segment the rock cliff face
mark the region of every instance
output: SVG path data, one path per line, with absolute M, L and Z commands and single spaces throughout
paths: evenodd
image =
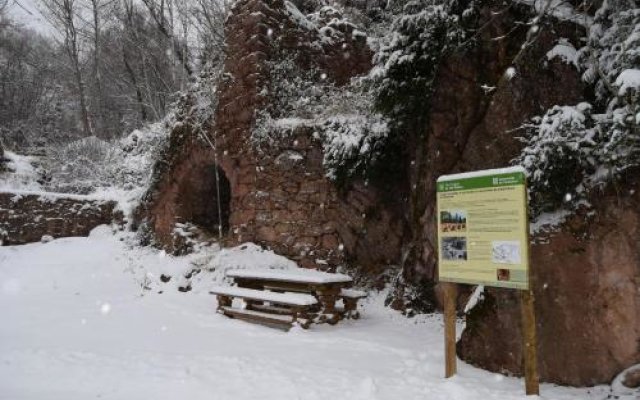
M 176 224 L 191 222 L 213 231 L 220 222 L 227 231 L 224 239 L 227 244 L 255 241 L 295 260 L 303 267 L 332 268 L 350 259 L 367 268 L 379 269 L 398 259 L 402 232 L 401 219 L 380 205 L 376 191 L 356 182 L 348 192 L 339 192 L 337 187 L 324 176 L 322 145 L 314 139 L 312 127 L 297 126 L 281 138 L 277 145 L 258 151 L 250 139 L 258 110 L 264 109 L 277 100 L 278 93 L 266 93 L 264 89 L 270 77 L 269 62 L 274 61 L 284 51 L 297 55 L 295 61 L 299 67 L 327 77 L 338 85 L 346 84 L 352 76 L 365 73 L 371 68 L 371 53 L 363 37 L 354 34 L 352 25 L 333 26 L 339 32 L 330 43 L 322 42 L 317 30 L 303 28 L 297 20 L 297 11 L 280 0 L 265 1 L 251 0 L 237 3 L 226 23 L 227 57 L 217 95 L 218 103 L 212 124 L 204 132 L 218 151 L 213 150 L 188 124 L 179 124 L 172 133 L 168 157 L 140 213 L 140 219 L 146 219 L 158 243 L 174 251 L 180 242 L 176 236 Z M 217 209 L 218 191 L 226 213 L 206 212 Z M 216 187 L 214 175 L 203 172 L 217 167 L 220 190 Z M 210 213 L 208 221 L 197 216 Z
M 575 104 L 583 100 L 586 94 L 577 70 L 558 59 L 549 60 L 544 56 L 562 36 L 577 43 L 581 34 L 580 27 L 559 24 L 544 31 L 525 57 L 514 78 L 509 80 L 502 75 L 519 49 L 515 44 L 522 43 L 524 32 L 514 31 L 510 40 L 490 41 L 512 30 L 518 9 L 494 19 L 488 7 L 483 12 L 484 21 L 492 20 L 482 34 L 478 47 L 463 58 L 454 56 L 442 65 L 426 131 L 417 138 L 417 165 L 412 178 L 419 189 L 411 211 L 420 217 L 412 228 L 414 239 L 422 243 L 416 262 L 405 267 L 408 281 L 431 280 L 436 278 L 435 181 L 440 174 L 507 166 L 519 152 L 518 131 L 512 131 L 527 119 L 554 105 Z M 538 238 L 532 249 L 532 262 L 539 341 L 539 357 L 541 377 L 545 381 L 574 385 L 591 385 L 608 382 L 624 368 L 640 361 L 640 331 L 638 320 L 640 313 L 640 265 L 637 223 L 640 216 L 634 182 L 624 182 L 624 191 L 596 199 L 590 212 L 598 217 L 577 216 L 554 235 Z M 459 356 L 466 361 L 493 371 L 521 373 L 520 310 L 517 292 L 489 289 L 484 303 L 468 316 L 466 329 L 458 346 Z M 495 87 L 488 95 L 479 87 L 484 84 Z
M 339 28 L 339 38 L 326 44 L 316 36 L 318 31 L 301 27 L 294 11 L 282 0 L 240 0 L 227 20 L 227 57 L 217 95 L 218 102 L 211 123 L 198 132 L 186 118 L 174 127 L 166 156 L 156 167 L 156 180 L 137 217 L 150 228 L 157 243 L 173 251 L 180 249 L 180 226 L 188 221 L 214 233 L 220 225 L 227 245 L 253 240 L 293 259 L 303 267 L 332 268 L 343 263 L 364 268 L 371 276 L 380 273 L 389 264 L 402 264 L 405 282 L 432 285 L 437 282 L 435 226 L 435 181 L 441 174 L 506 166 L 522 148 L 514 128 L 553 105 L 576 104 L 588 94 L 573 65 L 545 56 L 561 37 L 578 45 L 583 29 L 571 24 L 546 25 L 533 46 L 524 53 L 511 80 L 503 75 L 524 42 L 527 28 L 519 26 L 523 10 L 516 6 L 499 10 L 483 7 L 474 49 L 448 58 L 439 68 L 427 124 L 408 134 L 406 169 L 409 184 L 377 189 L 357 181 L 341 191 L 324 176 L 322 146 L 314 137 L 314 127 L 301 125 L 293 127 L 275 146 L 258 151 L 251 139 L 257 113 L 275 103 L 278 94 L 263 90 L 271 78 L 269 66 L 285 50 L 297 54 L 296 63 L 302 68 L 324 74 L 339 85 L 370 69 L 371 51 L 349 24 Z M 638 239 L 639 203 L 637 191 L 633 194 L 610 193 L 594 203 L 591 211 L 574 219 L 554 235 L 537 238 L 532 257 L 538 322 L 540 365 L 543 380 L 574 385 L 588 385 L 609 381 L 615 373 L 640 360 L 640 263 Z M 519 308 L 516 292 L 488 289 L 486 299 L 468 316 L 468 325 L 458 346 L 459 355 L 466 361 L 490 370 L 520 373 Z M 384 202 L 384 193 L 391 192 L 409 201 Z
M 424 277 L 429 280 L 436 278 L 435 182 L 440 175 L 459 172 L 508 166 L 522 148 L 517 137 L 522 133 L 513 130 L 527 120 L 556 104 L 574 104 L 584 99 L 584 89 L 578 72 L 572 66 L 557 60 L 547 61 L 545 55 L 555 44 L 558 37 L 574 38 L 578 34 L 575 26 L 556 26 L 554 31 L 544 30 L 533 47 L 528 50 L 514 78 L 508 80 L 504 75 L 524 40 L 525 31 L 513 30 L 515 25 L 522 17 L 516 10 L 494 16 L 494 9 L 483 8 L 480 24 L 486 27 L 479 34 L 477 46 L 462 55 L 455 55 L 444 61 L 436 79 L 436 89 L 430 105 L 428 126 L 414 133 L 415 164 L 410 172 L 415 191 L 412 202 L 413 240 L 419 243 L 414 265 L 404 270 L 410 282 Z M 496 41 L 491 38 L 506 36 L 510 39 Z
M 638 180 L 628 182 L 623 194 L 610 191 L 594 201 L 592 214 L 585 210 L 572 218 L 557 232 L 538 235 L 532 249 L 533 284 L 536 302 L 539 366 L 542 379 L 551 382 L 574 385 L 592 385 L 609 382 L 623 369 L 640 362 L 640 289 L 640 197 Z M 467 317 L 468 325 L 458 346 L 459 353 L 466 360 L 490 370 L 521 373 L 522 345 L 520 339 L 520 315 L 518 297 L 513 291 L 489 290 L 484 301 Z

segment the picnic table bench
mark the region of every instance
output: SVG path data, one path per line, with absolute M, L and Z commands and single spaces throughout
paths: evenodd
M 304 269 L 288 270 L 276 270 L 268 269 L 254 270 L 239 269 L 226 271 L 226 276 L 232 278 L 236 286 L 213 288 L 210 293 L 218 295 L 218 311 L 230 317 L 247 320 L 281 328 L 288 329 L 294 324 L 299 324 L 306 329 L 313 322 L 334 324 L 344 318 L 358 319 L 357 300 L 366 297 L 366 293 L 348 288 L 352 285 L 352 278 L 346 275 Z M 241 309 L 232 307 L 233 297 L 244 300 L 245 307 Z M 336 307 L 337 300 L 342 300 L 344 307 Z
M 234 287 L 214 287 L 211 292 L 217 295 L 218 305 L 218 310 L 228 316 L 235 318 L 249 320 L 258 320 L 266 324 L 286 327 L 291 325 L 297 323 L 306 328 L 312 322 L 309 314 L 310 308 L 318 303 L 315 297 L 306 294 L 296 293 L 281 293 Z M 239 298 L 245 300 L 246 304 L 245 309 L 233 309 L 232 304 L 232 298 Z M 264 301 L 273 304 L 273 313 L 267 313 L 267 308 L 262 308 Z M 278 306 L 284 306 L 287 312 L 278 312 Z

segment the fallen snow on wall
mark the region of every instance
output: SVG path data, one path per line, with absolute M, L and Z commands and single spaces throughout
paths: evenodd
M 133 132 L 115 143 L 109 143 L 93 137 L 70 143 L 54 152 L 53 160 L 42 159 L 5 152 L 7 172 L 0 172 L 0 192 L 14 193 L 18 196 L 31 195 L 38 195 L 44 200 L 52 201 L 63 198 L 84 201 L 116 201 L 119 209 L 126 217 L 130 216 L 148 187 L 153 169 L 153 165 L 168 134 L 168 124 L 173 120 L 171 115 L 161 122 L 150 124 Z M 86 151 L 102 147 L 107 149 L 108 157 L 100 154 L 87 157 Z M 48 169 L 50 181 L 39 183 L 42 173 L 41 168 Z M 42 167 L 37 165 L 43 163 Z
M 360 320 L 342 322 L 336 326 L 322 325 L 287 333 L 227 318 L 215 312 L 215 297 L 206 293 L 211 280 L 201 271 L 202 283 L 186 294 L 177 292 L 175 278 L 162 285 L 155 280 L 162 271 L 176 274 L 190 270 L 194 261 L 203 254 L 177 258 L 150 248 L 140 248 L 129 245 L 129 236 L 115 235 L 106 227 L 100 227 L 87 238 L 69 238 L 15 247 L 0 247 L 0 314 L 6 323 L 0 324 L 0 398 L 16 400 L 25 399 L 170 399 L 187 398 L 191 400 L 297 399 L 310 400 L 335 399 L 525 400 L 523 380 L 483 371 L 460 362 L 457 377 L 444 380 L 443 330 L 441 316 L 419 316 L 409 320 L 383 306 L 384 293 L 367 298 Z M 607 396 L 609 388 L 570 389 L 544 384 L 541 389 L 543 398 L 557 400 L 600 400 Z M 230 251 L 218 259 L 224 265 L 241 265 L 267 255 L 248 246 Z
M 34 157 L 20 155 L 7 151 L 5 153 L 7 172 L 0 172 L 0 192 L 9 192 L 18 195 L 38 195 L 44 199 L 67 198 L 77 200 L 94 200 L 117 201 L 119 210 L 129 217 L 149 185 L 154 163 L 162 146 L 168 135 L 168 125 L 173 120 L 170 116 L 160 122 L 148 125 L 132 133 L 115 143 L 109 143 L 96 138 L 87 138 L 74 142 L 54 151 L 53 160 L 48 161 Z M 86 152 L 101 146 L 108 150 L 108 157 L 96 156 L 92 158 L 87 156 Z M 44 183 L 40 183 L 42 173 L 41 168 L 48 169 L 50 180 Z M 43 163 L 42 167 L 37 165 Z
M 4 190 L 0 189 L 2 191 L 11 195 L 13 200 L 16 201 L 26 196 L 37 196 L 42 203 L 53 203 L 65 199 L 92 202 L 101 202 L 114 201 L 115 199 L 106 195 L 83 195 L 68 193 L 62 193 L 50 192 L 39 190 L 18 190 L 10 188 Z

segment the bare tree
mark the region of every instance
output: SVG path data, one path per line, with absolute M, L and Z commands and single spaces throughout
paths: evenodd
M 9 2 L 9 0 L 0 0 L 0 28 L 5 27 L 10 23 L 10 22 L 6 16 L 6 13 Z
M 30 37 L 41 37 L 11 22 L 8 17 L 3 18 L 2 11 L 16 0 L 0 0 L 0 31 L 4 23 L 13 32 L 23 32 L 23 36 L 12 38 L 10 42 L 11 48 L 4 46 L 0 34 L 0 51 L 8 55 L 0 64 L 0 130 L 19 130 L 57 139 L 94 135 L 103 138 L 113 137 L 139 127 L 144 123 L 160 119 L 166 114 L 190 79 L 196 80 L 195 71 L 203 71 L 202 76 L 221 63 L 224 46 L 224 21 L 230 0 L 192 0 L 188 3 L 175 0 L 38 0 L 42 12 L 56 30 L 50 38 L 42 38 L 43 44 Z M 47 58 L 39 56 L 26 58 L 21 52 L 21 43 L 32 44 L 48 49 Z M 192 39 L 198 33 L 202 47 L 196 47 L 187 39 Z M 32 67 L 33 59 L 44 64 Z M 38 115 L 43 116 L 40 126 L 38 120 Z
M 158 30 L 156 20 L 148 13 L 146 6 L 140 10 L 136 5 L 137 0 L 121 0 L 118 16 L 120 18 L 122 40 L 118 43 L 121 50 L 120 58 L 123 62 L 122 77 L 126 77 L 130 88 L 135 88 L 135 96 L 142 119 L 158 119 L 164 115 L 176 92 L 183 88 L 182 84 L 186 79 L 183 63 L 171 57 L 167 57 L 167 53 L 173 53 L 173 42 L 168 40 L 165 35 Z
M 106 22 L 105 10 L 115 5 L 116 0 L 84 0 L 86 7 L 86 14 L 91 16 L 90 22 L 87 21 L 86 25 L 90 27 L 87 35 L 91 40 L 91 48 L 89 49 L 92 54 L 91 60 L 92 60 L 92 84 L 93 93 L 91 93 L 90 98 L 92 105 L 92 110 L 95 117 L 96 125 L 99 131 L 105 131 L 105 119 L 103 81 L 102 39 L 102 34 L 103 26 Z
M 135 25 L 136 12 L 134 4 L 132 0 L 122 0 L 122 15 L 121 19 L 125 36 L 128 40 L 122 44 L 122 58 L 126 72 L 135 90 L 136 101 L 140 112 L 140 117 L 142 121 L 148 121 L 148 116 L 147 109 L 144 98 L 143 87 L 135 71 L 131 61 L 134 57 L 130 49 L 140 42 Z M 142 58 L 143 56 L 141 52 L 137 54 Z M 141 63 L 144 65 L 144 58 Z
M 92 15 L 93 39 L 94 39 L 93 46 L 93 78 L 95 82 L 96 92 L 96 99 L 97 113 L 102 124 L 102 115 L 103 111 L 102 106 L 102 89 L 100 47 L 101 18 L 102 0 L 89 0 Z
M 80 17 L 78 13 L 78 6 L 75 0 L 41 0 L 46 16 L 62 37 L 63 39 L 63 46 L 69 59 L 75 80 L 77 94 L 81 110 L 81 118 L 84 134 L 88 136 L 93 136 L 93 129 L 87 101 L 85 84 L 81 66 L 80 51 L 80 38 L 78 26 Z
M 187 44 L 176 39 L 174 27 L 174 5 L 173 0 L 141 0 L 146 7 L 150 15 L 153 19 L 159 32 L 171 42 L 173 53 L 179 59 L 188 76 L 193 76 L 193 70 L 191 66 Z
M 231 3 L 231 0 L 195 0 L 191 10 L 192 16 L 201 41 L 203 45 L 202 54 L 203 58 L 218 59 L 224 52 L 224 43 L 225 39 L 224 28 L 225 19 Z M 214 62 L 218 60 L 210 60 Z
M 75 93 L 66 92 L 63 82 L 66 78 L 56 65 L 61 57 L 66 58 L 61 48 L 56 46 L 52 39 L 43 36 L 19 24 L 13 24 L 6 18 L 6 24 L 0 24 L 0 134 L 3 138 L 5 145 L 15 149 L 22 149 L 39 147 L 55 141 L 77 137 L 78 117 L 65 111 L 70 97 L 75 97 Z

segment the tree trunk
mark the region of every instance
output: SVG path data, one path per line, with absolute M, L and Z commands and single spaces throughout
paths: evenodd
M 148 118 L 145 107 L 142 93 L 136 77 L 135 73 L 128 60 L 128 56 L 125 51 L 123 46 L 123 59 L 126 70 L 130 77 L 136 92 L 136 99 L 138 104 L 140 115 L 142 122 L 147 121 Z
M 64 47 L 70 60 L 76 82 L 78 99 L 80 103 L 82 121 L 84 134 L 91 137 L 93 134 L 89 110 L 86 98 L 86 92 L 80 65 L 80 57 L 78 43 L 78 34 L 76 24 L 76 9 L 75 0 L 43 0 L 42 4 L 46 9 L 48 13 L 48 18 L 53 25 L 64 37 Z
M 96 108 L 95 112 L 98 117 L 99 125 L 99 129 L 104 129 L 103 103 L 102 90 L 101 73 L 100 62 L 101 64 L 100 55 L 100 17 L 99 12 L 100 4 L 100 0 L 91 0 L 93 16 L 94 40 L 94 64 L 93 66 L 96 89 Z

